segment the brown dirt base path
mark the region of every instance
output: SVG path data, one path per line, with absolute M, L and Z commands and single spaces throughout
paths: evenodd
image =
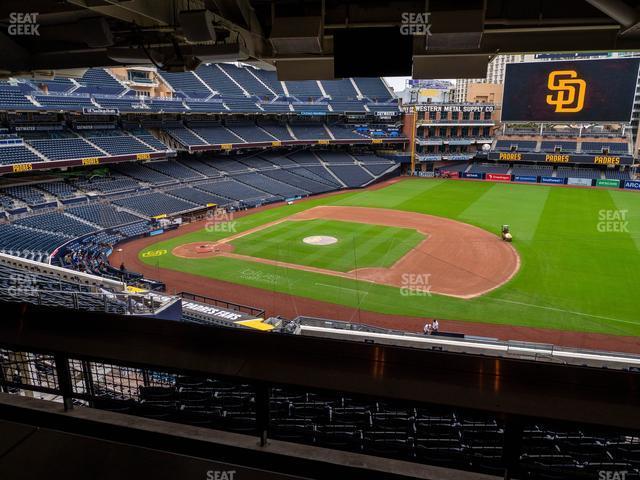
M 159 269 L 144 263 L 138 257 L 138 252 L 159 241 L 184 235 L 204 228 L 204 220 L 164 234 L 160 237 L 141 238 L 119 245 L 123 252 L 114 252 L 110 258 L 111 263 L 118 268 L 124 258 L 128 269 L 139 272 L 148 277 L 165 282 L 169 293 L 176 293 L 185 291 L 238 303 L 255 305 L 265 309 L 267 316 L 281 315 L 290 318 L 300 315 L 307 315 L 360 323 L 420 333 L 427 318 L 391 315 L 359 310 L 339 305 L 231 283 L 171 270 Z M 545 343 L 576 348 L 594 349 L 634 353 L 640 353 L 640 340 L 636 337 L 628 337 L 591 333 L 566 332 L 558 330 L 461 321 L 438 318 L 442 331 L 463 333 L 469 335 L 490 337 L 505 340 L 518 340 Z M 237 213 L 238 217 L 281 206 L 277 204 Z M 422 181 L 422 179 L 401 179 L 397 178 L 371 187 L 377 189 L 399 181 Z M 337 193 L 322 195 L 331 196 Z
M 229 237 L 215 243 L 200 242 L 185 244 L 174 248 L 173 255 L 185 258 L 205 258 L 215 256 L 223 256 L 346 278 L 402 288 L 428 288 L 430 292 L 462 298 L 472 298 L 486 293 L 507 282 L 519 269 L 519 257 L 511 244 L 503 242 L 498 236 L 471 225 L 449 219 L 418 213 L 376 208 L 337 206 L 318 206 L 293 215 Z M 356 269 L 346 273 L 236 254 L 230 242 L 234 240 L 285 221 L 298 221 L 324 219 L 415 229 L 427 237 L 389 268 L 377 267 Z

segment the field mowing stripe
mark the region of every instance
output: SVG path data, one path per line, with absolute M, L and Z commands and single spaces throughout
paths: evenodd
M 590 314 L 553 307 L 551 307 L 527 303 L 502 299 L 492 299 L 495 301 L 519 305 L 523 306 L 532 307 L 564 313 L 567 313 L 581 316 L 585 316 L 598 319 L 609 320 L 624 323 L 635 324 L 638 322 L 624 320 L 611 317 Z
M 335 288 L 345 290 L 350 290 L 355 292 L 364 296 L 368 295 L 369 292 L 347 287 L 345 287 L 334 285 L 319 283 L 315 283 L 315 285 L 319 286 Z

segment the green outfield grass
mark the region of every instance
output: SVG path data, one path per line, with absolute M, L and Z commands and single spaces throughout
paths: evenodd
M 502 223 L 510 224 L 522 263 L 520 271 L 510 282 L 486 295 L 469 300 L 438 296 L 403 296 L 399 289 L 349 279 L 222 257 L 190 260 L 167 255 L 141 259 L 151 265 L 304 297 L 385 313 L 548 328 L 571 331 L 597 332 L 621 335 L 640 335 L 640 321 L 636 291 L 640 282 L 640 194 L 618 190 L 567 188 L 549 186 L 425 179 L 407 179 L 382 189 L 353 192 L 286 205 L 241 218 L 233 226 L 238 232 L 280 219 L 317 205 L 341 205 L 375 207 L 411 211 L 446 217 L 478 226 L 497 234 Z M 228 232 L 208 232 L 204 230 L 154 244 L 144 251 L 166 249 L 169 253 L 176 246 L 190 242 L 216 240 L 232 234 Z M 259 239 L 259 232 L 240 240 L 237 247 L 254 255 L 264 256 L 260 245 L 251 244 Z M 348 265 L 348 259 L 336 260 L 337 264 Z M 343 254 L 353 256 L 353 249 Z
M 357 268 L 374 267 L 389 267 L 416 246 L 425 236 L 415 230 L 402 228 L 338 221 L 317 219 L 305 221 L 286 221 L 236 239 L 231 242 L 234 247 L 234 253 L 255 257 L 343 272 L 347 272 Z M 320 246 L 303 243 L 304 238 L 316 235 L 332 236 L 338 240 L 335 244 Z

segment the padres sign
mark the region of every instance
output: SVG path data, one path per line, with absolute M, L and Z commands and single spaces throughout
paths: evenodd
M 574 113 L 579 112 L 583 109 L 587 85 L 583 79 L 578 78 L 578 73 L 574 70 L 557 70 L 549 73 L 547 85 L 548 89 L 554 93 L 547 95 L 546 100 L 547 104 L 554 106 L 556 113 Z

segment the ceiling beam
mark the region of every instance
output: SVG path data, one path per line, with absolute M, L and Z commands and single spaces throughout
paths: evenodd
M 106 6 L 96 6 L 85 0 L 66 0 L 70 3 L 88 9 L 97 13 L 129 23 L 133 23 L 139 27 L 144 28 L 158 26 L 174 26 L 178 24 L 175 15 L 183 6 L 186 7 L 186 2 L 183 0 L 170 1 L 148 0 L 130 0 L 126 2 L 120 2 L 116 0 L 103 0 L 111 5 Z M 200 3 L 198 0 L 193 0 L 192 5 Z

